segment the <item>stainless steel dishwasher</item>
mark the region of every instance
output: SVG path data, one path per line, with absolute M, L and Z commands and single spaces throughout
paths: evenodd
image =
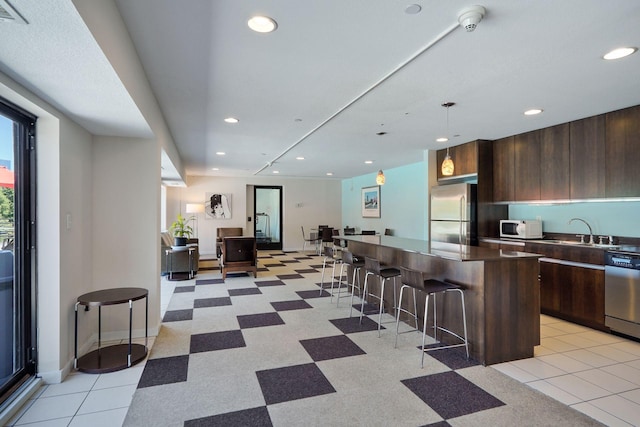
M 626 251 L 610 250 L 605 253 L 605 325 L 609 327 L 614 331 L 638 338 L 640 338 L 640 253 Z

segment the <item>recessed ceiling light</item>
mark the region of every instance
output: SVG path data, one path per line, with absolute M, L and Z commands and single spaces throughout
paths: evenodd
M 405 9 L 405 13 L 410 14 L 416 14 L 420 12 L 422 8 L 420 5 L 416 4 L 414 4 L 407 6 Z
M 436 142 L 447 142 L 448 140 L 448 138 L 444 137 L 440 137 L 436 139 Z
M 334 174 L 331 172 L 327 172 L 326 174 L 327 176 L 331 176 Z
M 210 169 L 213 171 L 217 171 L 220 169 L 216 167 L 214 167 Z
M 635 47 L 624 47 L 622 48 L 618 48 L 613 50 L 609 52 L 603 56 L 603 59 L 610 60 L 619 59 L 630 55 L 634 53 L 639 49 Z
M 302 160 L 306 159 L 302 156 L 298 156 L 297 158 L 296 156 L 296 160 Z
M 371 164 L 374 162 L 371 160 L 367 160 L 363 163 L 367 164 Z
M 544 111 L 541 109 L 531 109 L 524 112 L 524 115 L 536 115 L 541 113 Z
M 238 119 L 234 117 L 228 117 L 223 120 L 227 123 L 234 124 L 239 122 L 239 119 Z
M 257 15 L 252 17 L 248 21 L 248 26 L 254 31 L 261 33 L 268 33 L 273 31 L 277 29 L 277 25 L 276 21 L 269 17 Z
M 275 174 L 279 174 L 279 171 L 277 170 L 275 170 L 271 173 Z
M 215 155 L 223 156 L 227 153 L 220 151 L 219 151 L 215 153 L 217 154 Z

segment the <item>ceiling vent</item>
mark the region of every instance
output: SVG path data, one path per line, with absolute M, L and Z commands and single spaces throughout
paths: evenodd
M 0 0 L 0 23 L 14 22 L 15 23 L 26 24 L 28 23 L 16 9 L 10 4 L 8 0 Z

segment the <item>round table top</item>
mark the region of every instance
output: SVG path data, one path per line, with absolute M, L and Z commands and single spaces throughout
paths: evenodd
M 77 302 L 86 306 L 99 306 L 120 304 L 141 299 L 147 297 L 148 293 L 148 290 L 143 288 L 129 287 L 122 288 L 114 288 L 101 290 L 87 293 L 82 295 L 77 298 Z

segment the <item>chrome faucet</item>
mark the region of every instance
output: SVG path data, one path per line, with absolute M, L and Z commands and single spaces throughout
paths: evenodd
M 570 224 L 574 221 L 580 221 L 582 222 L 588 227 L 589 231 L 589 244 L 594 244 L 594 237 L 592 228 L 588 223 L 588 222 L 583 219 L 579 218 L 573 218 L 569 220 L 568 224 Z

